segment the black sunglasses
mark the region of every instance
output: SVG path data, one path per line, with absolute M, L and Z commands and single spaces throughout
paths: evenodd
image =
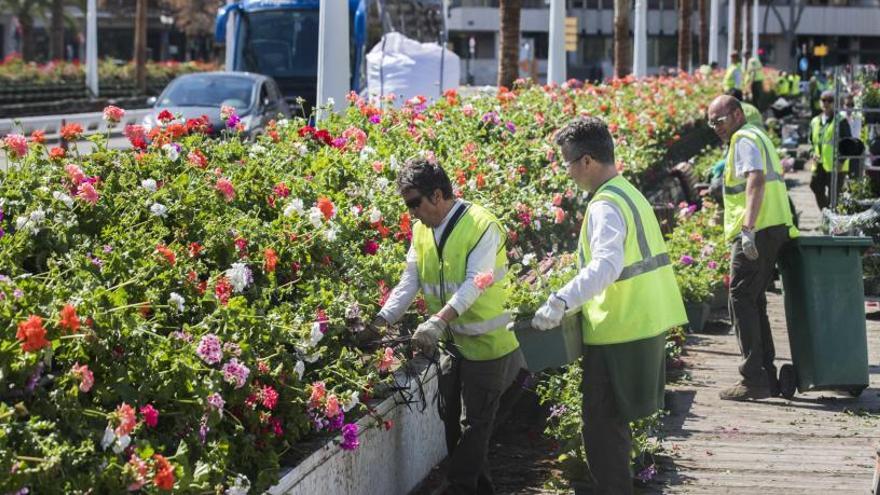
M 425 196 L 419 195 L 410 199 L 405 201 L 405 206 L 409 209 L 413 210 L 418 208 L 421 204 L 424 197 Z

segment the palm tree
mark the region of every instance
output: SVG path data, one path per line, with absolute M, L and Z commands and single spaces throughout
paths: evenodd
M 519 51 L 521 0 L 499 0 L 500 28 L 499 61 L 497 85 L 511 87 L 519 73 L 518 62 Z
M 707 0 L 698 0 L 698 23 L 699 37 L 698 56 L 700 64 L 708 64 L 709 36 L 708 15 Z
M 678 0 L 679 13 L 678 14 L 678 69 L 681 71 L 688 71 L 690 66 L 692 42 L 691 23 L 692 4 L 691 0 Z
M 140 94 L 146 93 L 146 56 L 147 20 L 147 0 L 136 0 L 134 40 L 134 59 L 136 88 Z
M 21 31 L 21 55 L 24 61 L 30 61 L 34 59 L 35 55 L 34 26 L 34 22 L 37 17 L 41 18 L 45 18 L 45 13 L 49 6 L 48 0 L 0 0 L 0 12 L 4 11 L 10 13 L 18 19 Z
M 733 33 L 728 32 L 728 35 L 733 35 L 734 39 L 733 49 L 737 51 L 741 49 L 742 9 L 742 0 L 728 0 L 735 3 Z M 743 54 L 740 54 L 741 57 Z
M 630 22 L 631 0 L 614 0 L 614 77 L 624 77 L 631 71 L 632 65 L 632 45 L 629 31 L 630 27 Z

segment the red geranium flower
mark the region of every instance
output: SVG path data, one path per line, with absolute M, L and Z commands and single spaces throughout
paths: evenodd
M 36 315 L 31 315 L 26 322 L 19 322 L 16 338 L 23 341 L 21 347 L 23 352 L 33 352 L 48 346 L 50 346 L 50 342 L 45 339 L 46 330 L 43 326 L 42 318 Z

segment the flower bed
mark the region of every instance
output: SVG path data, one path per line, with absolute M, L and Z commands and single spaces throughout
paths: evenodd
M 28 488 L 35 493 L 73 492 L 88 488 L 108 494 L 131 490 L 193 492 L 249 486 L 261 491 L 277 483 L 281 464 L 296 461 L 304 437 L 341 434 L 340 449 L 358 448 L 357 418 L 373 416 L 378 427 L 390 427 L 368 401 L 405 356 L 405 349 L 392 344 L 369 354 L 352 345 L 365 320 L 373 316 L 401 272 L 412 224 L 392 184 L 400 163 L 416 154 L 441 161 L 454 179 L 457 193 L 494 211 L 508 227 L 508 244 L 513 262 L 573 248 L 586 202 L 556 162 L 551 133 L 578 113 L 604 114 L 619 144 L 618 167 L 635 180 L 663 155 L 666 143 L 676 140 L 676 129 L 705 109 L 717 81 L 683 77 L 674 79 L 620 80 L 606 86 L 525 87 L 464 101 L 453 92 L 434 106 L 416 98 L 397 110 L 383 110 L 354 96 L 347 114 L 332 117 L 320 131 L 297 121 L 278 122 L 253 146 L 236 138 L 235 115 L 227 110 L 228 138 L 213 141 L 204 136 L 205 122 L 168 119 L 148 135 L 135 125 L 125 130 L 135 149 L 107 151 L 103 136 L 93 136 L 99 149 L 87 157 L 42 145 L 40 136 L 7 136 L 2 143 L 13 165 L 0 183 L 0 310 L 7 330 L 0 337 L 0 470 L 0 493 Z M 401 326 L 411 327 L 425 307 L 418 302 Z M 62 133 L 72 142 L 80 131 L 73 124 Z

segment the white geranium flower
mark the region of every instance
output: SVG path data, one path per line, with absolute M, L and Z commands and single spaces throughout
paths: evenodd
M 141 187 L 148 191 L 152 193 L 156 192 L 158 188 L 155 180 L 151 178 L 146 178 L 141 183 Z
M 184 312 L 185 308 L 185 299 L 179 294 L 175 292 L 171 292 L 168 301 L 171 306 L 175 307 L 178 312 L 180 313 Z
M 335 99 L 332 97 L 328 97 L 327 100 L 327 105 L 330 107 L 334 107 L 335 105 Z
M 73 199 L 68 195 L 62 192 L 58 191 L 53 191 L 52 195 L 54 199 L 61 202 L 69 208 L 73 207 L 74 203 Z
M 16 218 L 16 230 L 21 230 L 26 227 L 34 234 L 38 233 L 43 222 L 45 220 L 46 212 L 41 209 L 33 210 L 28 216 L 20 216 Z
M 338 227 L 332 224 L 324 233 L 325 239 L 329 242 L 333 242 L 337 239 L 339 231 Z
M 309 214 L 309 220 L 314 227 L 317 228 L 321 226 L 323 221 L 324 216 L 320 209 L 316 207 L 311 207 Z
M 389 162 L 389 166 L 391 170 L 395 170 L 395 171 L 399 168 L 399 164 L 398 160 L 396 156 L 392 155 Z
M 532 265 L 536 258 L 536 255 L 533 253 L 529 253 L 525 255 L 524 254 L 522 261 L 523 265 L 528 266 Z
M 295 146 L 296 150 L 300 156 L 305 156 L 308 152 L 308 148 L 306 144 L 304 143 L 297 143 Z
M 536 219 L 534 222 L 536 232 L 541 230 L 541 224 L 540 220 Z
M 113 448 L 114 453 L 119 454 L 123 452 L 129 445 L 131 441 L 131 437 L 128 435 L 124 435 L 117 438 Z
M 294 372 L 295 372 L 298 378 L 298 380 L 302 381 L 302 379 L 305 369 L 305 364 L 302 360 L 296 362 L 296 364 L 294 368 Z
M 248 495 L 251 486 L 249 481 L 246 476 L 241 474 L 237 474 L 234 483 L 231 487 L 226 490 L 225 495 Z
M 243 263 L 233 263 L 231 267 L 224 272 L 232 285 L 235 292 L 240 293 L 244 291 L 253 281 L 253 275 L 249 267 Z
M 113 429 L 108 425 L 105 429 L 103 437 L 101 441 L 101 446 L 104 451 L 114 442 L 116 437 Z
M 384 177 L 381 177 L 377 179 L 377 183 L 378 189 L 383 190 L 386 188 L 389 183 L 389 179 L 388 179 Z
M 277 128 L 282 129 L 286 128 L 289 124 L 290 123 L 288 119 L 282 119 L 278 121 L 277 120 L 276 126 Z
M 314 347 L 323 339 L 324 334 L 321 330 L 321 324 L 318 322 L 313 322 L 310 337 L 310 347 Z
M 163 218 L 167 216 L 167 207 L 160 203 L 153 203 L 150 207 L 150 212 L 155 216 Z
M 179 151 L 178 146 L 170 143 L 162 146 L 162 150 L 166 153 L 166 156 L 172 161 L 176 161 L 179 157 Z
M 300 215 L 304 214 L 304 204 L 302 200 L 298 198 L 293 198 L 287 205 L 284 210 L 284 215 L 289 217 L 296 213 Z
M 348 412 L 352 409 L 359 404 L 359 394 L 357 391 L 353 391 L 350 396 L 348 400 L 343 404 L 343 411 Z
M 375 223 L 379 222 L 382 218 L 382 216 L 381 212 L 378 208 L 374 207 L 370 210 L 370 217 L 369 219 L 370 223 Z

